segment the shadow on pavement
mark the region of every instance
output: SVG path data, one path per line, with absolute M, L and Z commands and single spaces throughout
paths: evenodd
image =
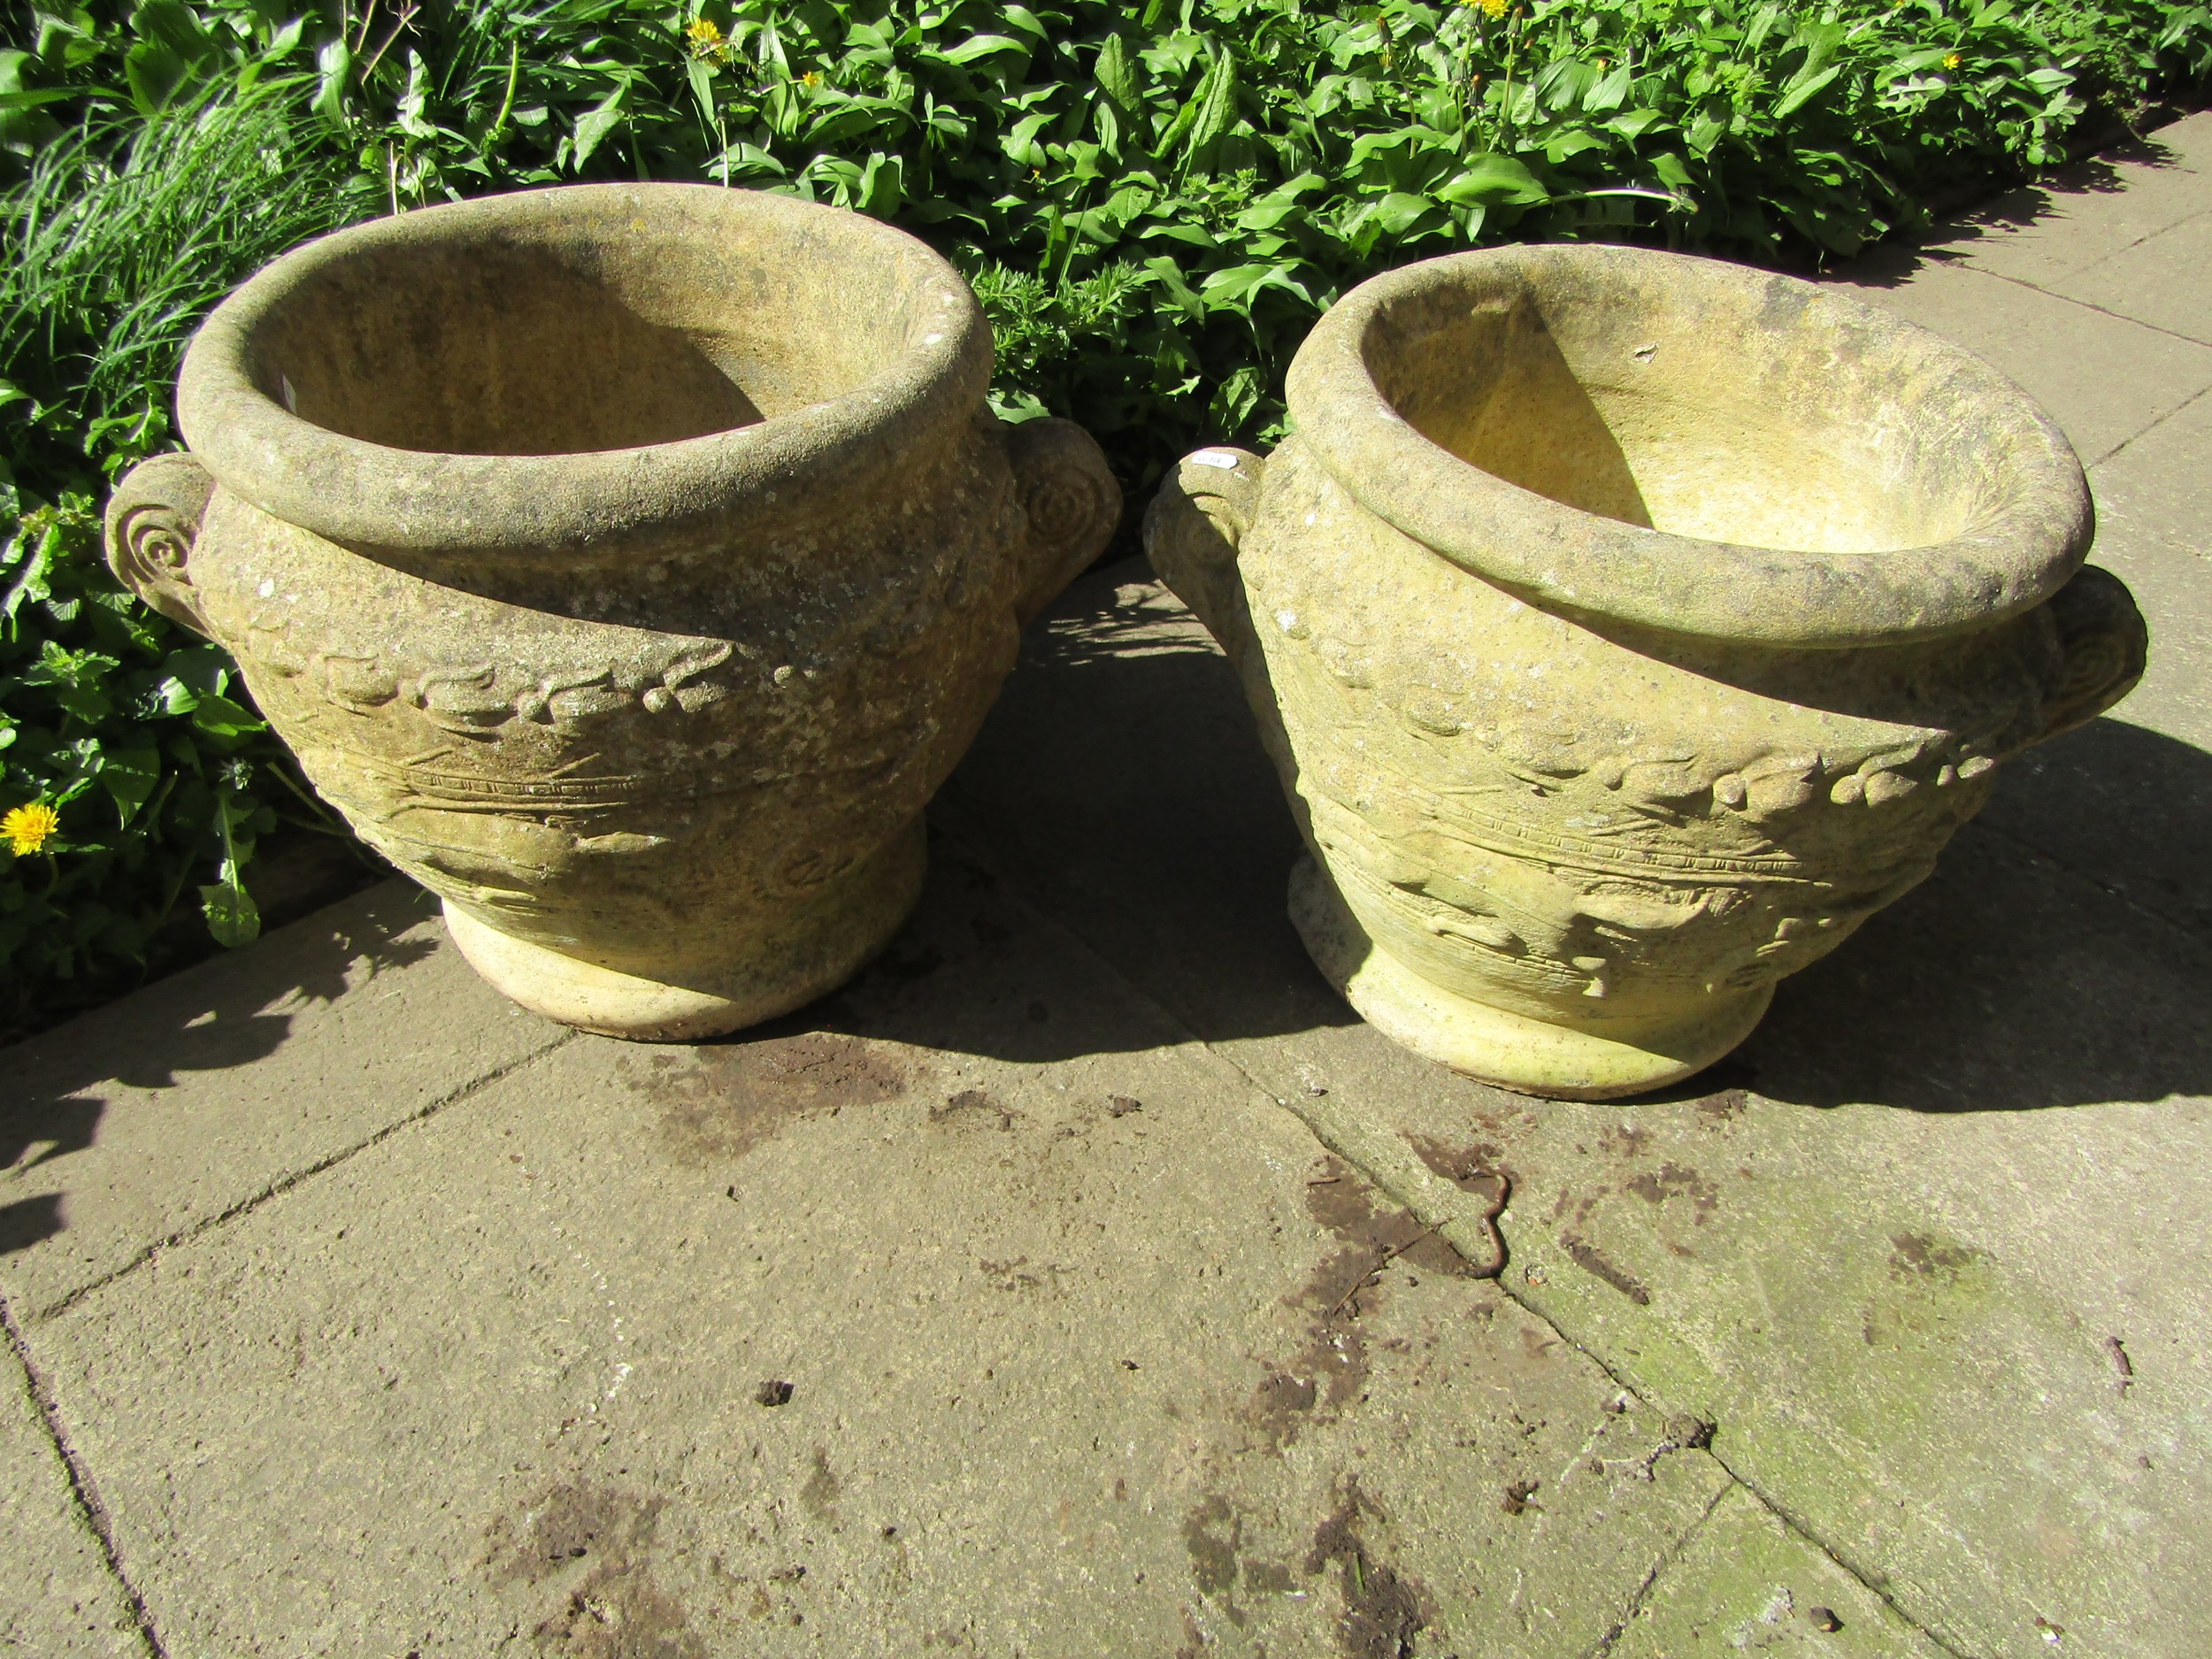
M 2071 165 L 2048 178 L 2010 189 L 1933 228 L 1924 242 L 1875 244 L 1862 257 L 1829 273 L 1867 287 L 1894 288 L 1931 263 L 1941 263 L 1969 255 L 1974 242 L 1990 235 L 2024 229 L 2063 209 L 2069 196 L 2118 194 L 2128 188 L 2130 180 L 2119 169 L 2119 163 L 2156 169 L 2176 165 L 2177 156 L 2154 135 L 2124 143 Z
M 1233 669 L 1195 619 L 1156 584 L 1141 559 L 1095 572 L 1068 594 L 1048 623 L 1029 631 L 1022 660 L 966 760 L 944 790 L 932 819 L 986 854 L 1054 919 L 1075 933 L 1190 1030 L 1210 1041 L 1280 1035 L 1357 1021 L 1310 964 L 1286 913 L 1286 879 L 1302 847 Z
M 2212 754 L 2108 718 L 2015 764 L 1985 814 L 1959 835 L 1929 882 L 1870 922 L 1832 956 L 1782 986 L 1770 1017 L 1738 1055 L 1762 1094 L 1810 1104 L 1884 1103 L 1923 1110 L 2020 1110 L 2212 1094 L 2212 1021 L 2205 1018 L 2206 987 L 2212 984 L 2212 939 L 2203 872 L 2212 865 Z
M 2212 1094 L 2212 1023 L 2203 1017 L 2203 986 L 2212 982 L 2212 933 L 2185 925 L 2210 917 L 2202 872 L 2212 865 L 2212 755 L 2109 718 L 2014 764 L 1987 814 L 1957 838 L 1928 883 L 1874 919 L 1834 956 L 1782 986 L 1772 1014 L 1735 1057 L 1671 1096 L 1740 1086 L 1801 1104 L 1882 1103 L 1923 1110 L 2013 1110 Z M 1294 826 L 1231 670 L 1195 625 L 1134 561 L 1087 579 L 1030 647 L 948 797 L 956 834 L 987 848 L 1024 890 L 1199 1035 L 1211 1041 L 1271 1036 L 1356 1021 L 1309 964 L 1284 913 L 1284 880 L 1299 848 Z
M 332 1001 L 346 989 L 350 964 L 365 959 L 375 969 L 404 965 L 435 948 L 434 940 L 401 941 L 396 936 L 422 921 L 427 912 L 426 897 L 410 885 L 391 882 L 283 928 L 250 948 L 204 963 L 33 1039 L 0 1057 L 11 1074 L 0 1113 L 0 1175 L 12 1177 L 93 1144 L 108 1102 L 105 1084 L 153 1091 L 174 1087 L 181 1074 L 242 1067 L 274 1053 L 290 1033 L 293 1018 L 286 1005 Z M 0 1256 L 19 1250 L 63 1230 L 62 1203 L 50 1194 L 0 1205 Z

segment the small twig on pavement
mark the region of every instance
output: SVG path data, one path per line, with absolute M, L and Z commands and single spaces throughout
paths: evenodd
M 1325 1323 L 1334 1318 L 1353 1298 L 1400 1256 L 1435 1231 L 1434 1226 L 1424 1226 L 1418 1233 L 1401 1244 L 1386 1251 L 1372 1267 L 1358 1277 L 1325 1317 Z

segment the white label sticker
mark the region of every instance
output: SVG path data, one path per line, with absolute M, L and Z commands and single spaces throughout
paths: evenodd
M 1225 470 L 1235 470 L 1240 459 L 1236 454 L 1226 450 L 1209 449 L 1193 453 L 1187 458 L 1193 464 Z

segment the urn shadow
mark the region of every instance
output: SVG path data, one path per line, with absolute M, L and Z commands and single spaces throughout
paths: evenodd
M 1921 1110 L 2018 1110 L 2212 1093 L 2212 1033 L 2202 1022 L 2200 987 L 2212 972 L 2212 754 L 2108 716 L 2007 765 L 1991 803 L 1940 857 L 1935 875 L 1807 972 L 1784 981 L 1768 1018 L 1734 1056 L 1665 1094 L 1687 1099 L 1732 1086 L 1816 1107 L 1861 1102 Z M 1208 1041 L 1284 1035 L 1357 1020 L 1312 966 L 1285 914 L 1284 881 L 1302 847 L 1233 672 L 1194 621 L 1134 560 L 1093 572 L 1026 640 L 1023 664 L 933 815 L 952 841 L 977 847 L 1018 892 L 994 903 L 1033 904 Z M 1052 1020 L 1005 1032 L 1005 1057 L 1038 1060 L 1114 1046 L 1054 1008 Z M 880 974 L 934 974 L 922 934 L 914 926 L 855 989 Z M 941 841 L 932 885 L 995 880 L 988 873 L 959 874 Z M 877 1033 L 932 1042 L 919 1013 Z M 798 1018 L 850 1012 L 852 1001 L 834 998 Z
M 2212 865 L 2212 754 L 2108 717 L 2093 722 L 2003 773 L 1992 805 L 1957 836 L 1928 882 L 1870 921 L 1833 955 L 1781 985 L 1768 1018 L 1731 1058 L 1671 1094 L 1684 1099 L 1740 1085 L 1778 1101 L 1824 1108 L 1859 1102 L 1932 1112 L 2028 1110 L 2212 1095 L 2212 1027 L 2203 1018 L 2203 986 L 2212 983 L 2212 906 L 2201 872 Z
M 0 1057 L 11 1078 L 7 1103 L 0 1108 L 0 1172 L 11 1182 L 92 1148 L 111 1102 L 111 1085 L 155 1092 L 174 1087 L 188 1074 L 246 1067 L 275 1053 L 289 1037 L 299 1006 L 336 1000 L 365 963 L 371 972 L 406 965 L 438 948 L 434 938 L 399 938 L 434 912 L 434 902 L 407 882 L 390 881 L 265 936 L 253 946 L 207 961 L 31 1039 Z M 0 1256 L 14 1253 L 65 1230 L 66 1190 L 0 1202 Z
M 368 442 L 426 454 L 552 456 L 644 448 L 756 424 L 763 412 L 739 381 L 744 369 L 709 355 L 712 339 L 649 319 L 608 285 L 519 246 L 434 244 L 380 250 L 330 267 L 318 281 L 302 285 L 272 317 L 260 365 L 262 389 L 305 421 Z

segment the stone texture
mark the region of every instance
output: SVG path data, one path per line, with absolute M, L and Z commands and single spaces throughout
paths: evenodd
M 561 1040 L 565 1033 L 509 1003 L 481 983 L 438 933 L 434 905 L 411 885 L 394 880 L 268 935 L 252 949 L 214 959 L 7 1052 L 8 1098 L 0 1123 L 0 1288 L 27 1317 L 50 1309 L 149 1252 L 332 1160 Z
M 212 311 L 184 357 L 178 421 L 193 453 L 154 457 L 120 481 L 107 510 L 110 562 L 149 603 L 223 643 L 312 783 L 371 845 L 444 900 L 457 943 L 480 972 L 529 1008 L 586 1029 L 661 1039 L 721 1033 L 787 1011 L 833 987 L 884 945 L 917 900 L 924 866 L 921 810 L 972 739 L 1013 657 L 1019 624 L 1102 549 L 1120 514 L 1120 495 L 1094 442 L 1064 420 L 1005 427 L 987 410 L 991 330 L 959 273 L 918 240 L 856 214 L 750 190 L 643 183 L 512 193 L 391 217 L 337 233 L 284 255 Z
M 1710 1659 L 1745 1653 L 1805 1659 L 1938 1659 L 1943 1651 L 1824 1554 L 1789 1530 L 1744 1490 L 1727 1491 L 1693 1539 L 1669 1565 L 1608 1654 L 1608 1659 Z
M 0 1654 L 33 1659 L 141 1659 L 147 1653 L 132 1614 L 69 1487 L 67 1472 L 32 1395 L 29 1380 L 12 1350 L 0 1354 Z
M 1727 1485 L 1712 1459 L 1422 1231 L 1231 1070 L 1187 1049 L 1067 941 L 941 849 L 932 901 L 894 954 L 831 1004 L 749 1043 L 649 1052 L 582 1039 L 104 1288 L 40 1328 L 39 1343 L 171 1655 L 434 1652 L 1096 1654 L 1102 1631 L 1123 1650 L 1288 1655 L 1589 1651 Z
M 1998 763 L 2095 716 L 2141 675 L 2144 626 L 2121 583 L 2082 565 L 2092 518 L 2079 465 L 2059 432 L 2011 385 L 1967 353 L 1813 284 L 1646 250 L 1508 248 L 1415 263 L 1361 285 L 1314 327 L 1287 376 L 1294 432 L 1265 460 L 1237 449 L 1198 451 L 1164 486 L 1146 524 L 1151 560 L 1229 650 L 1311 856 L 1291 879 L 1290 912 L 1318 967 L 1373 1025 L 1432 1059 L 1493 1082 L 1568 1099 L 1629 1095 L 1689 1076 L 1741 1042 L 1785 977 L 1821 958 L 1917 881 L 1988 794 Z

